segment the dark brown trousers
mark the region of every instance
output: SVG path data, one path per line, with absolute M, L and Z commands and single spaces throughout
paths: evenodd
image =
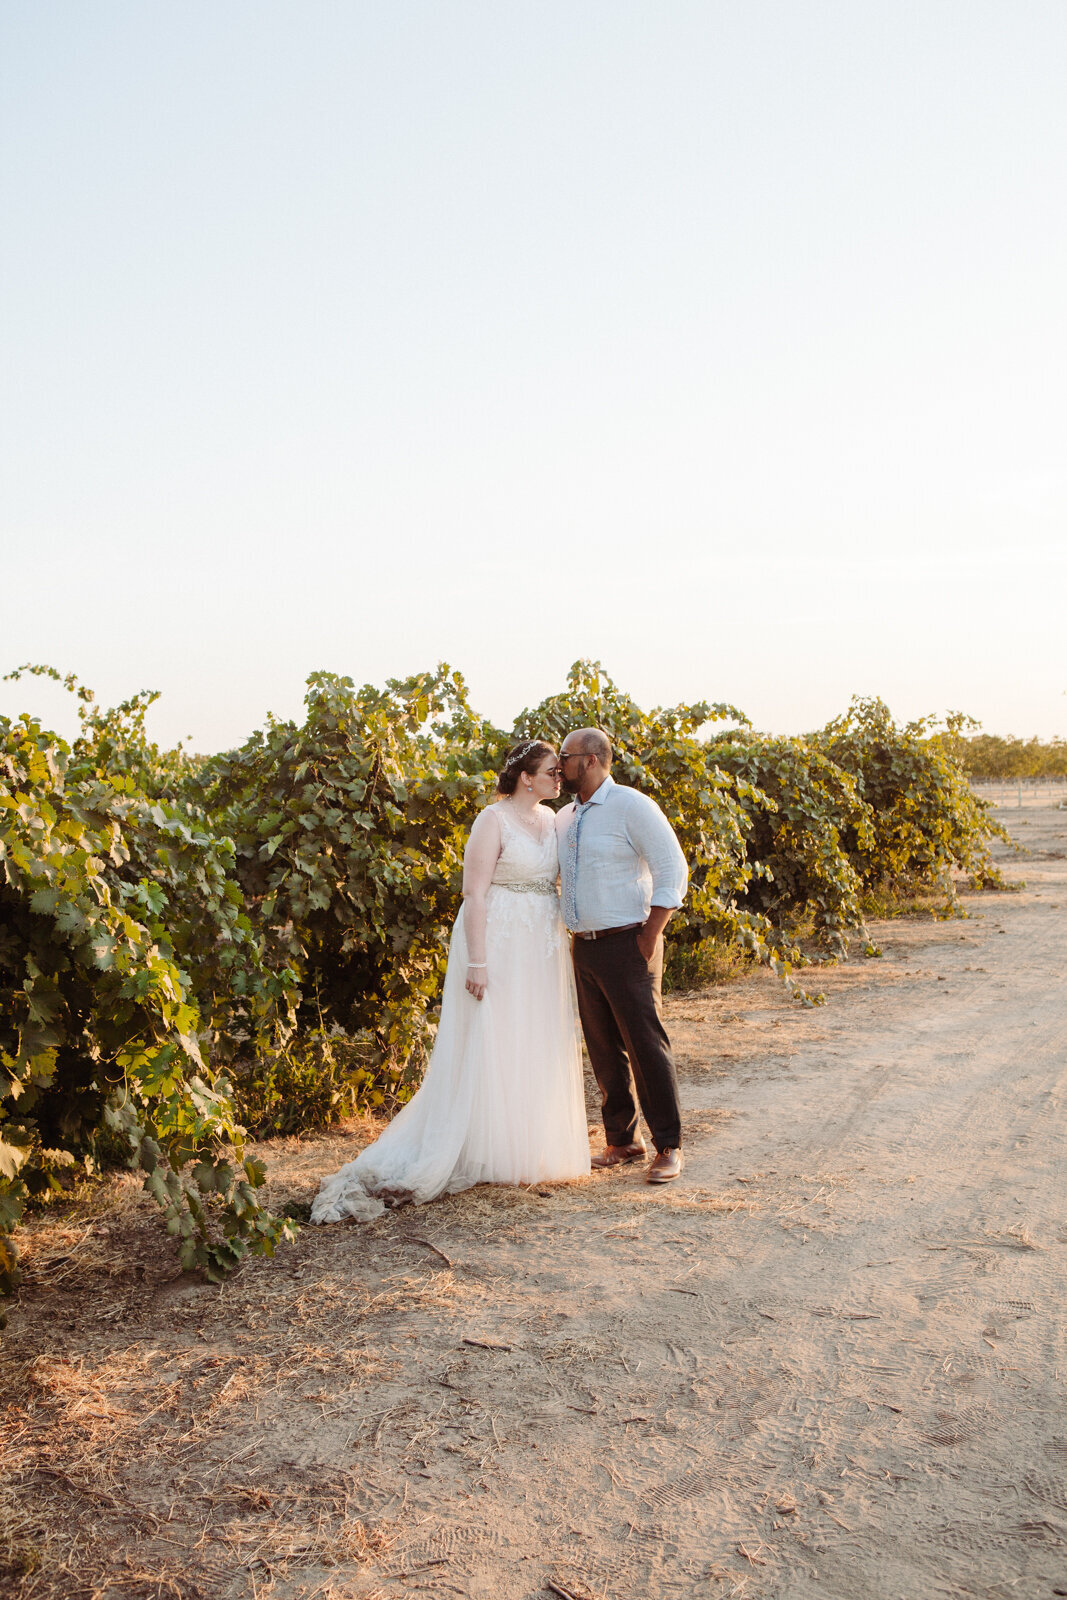
M 573 939 L 573 961 L 580 1017 L 592 1067 L 601 1093 L 603 1118 L 608 1145 L 622 1146 L 636 1142 L 638 1128 L 637 1098 L 657 1151 L 680 1147 L 681 1139 L 677 1084 L 670 1044 L 660 1016 L 659 990 L 662 967 L 662 940 L 651 963 L 645 961 L 637 945 L 638 929 L 629 929 L 592 941 Z

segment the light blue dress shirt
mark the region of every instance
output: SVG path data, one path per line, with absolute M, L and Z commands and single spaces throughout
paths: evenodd
M 575 799 L 556 815 L 564 920 L 571 931 L 601 930 L 646 921 L 652 906 L 676 908 L 682 904 L 688 885 L 688 867 L 673 830 L 655 801 L 635 789 L 618 786 L 609 775 L 584 805 Z

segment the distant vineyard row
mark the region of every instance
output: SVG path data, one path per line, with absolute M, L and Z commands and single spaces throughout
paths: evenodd
M 951 906 L 956 872 L 988 886 L 999 881 L 987 848 L 996 827 L 967 782 L 963 717 L 897 726 L 880 700 L 860 700 L 820 732 L 799 740 L 761 736 L 734 707 L 699 702 L 645 712 L 593 663 L 577 662 L 564 690 L 498 730 L 471 708 L 462 676 L 445 667 L 376 689 L 322 672 L 309 678 L 303 723 L 271 722 L 237 749 L 206 759 L 156 747 L 144 732 L 149 693 L 105 712 L 74 678 L 63 679 L 80 704 L 81 733 L 71 746 L 30 717 L 0 720 L 0 1288 L 18 1281 L 13 1234 L 26 1204 L 121 1159 L 141 1171 L 187 1266 L 219 1275 L 251 1252 L 271 1253 L 292 1227 L 260 1205 L 264 1168 L 245 1153 L 245 1127 L 264 1133 L 407 1097 L 423 1069 L 458 899 L 464 838 L 510 742 L 532 733 L 558 742 L 570 727 L 599 724 L 616 743 L 616 778 L 654 794 L 676 828 L 691 867 L 691 894 L 670 928 L 668 973 L 676 983 L 699 983 L 724 947 L 769 964 L 795 991 L 797 967 L 843 956 L 854 937 L 873 955 L 864 924 L 864 895 L 902 885 L 932 886 Z
M 1067 740 L 1056 738 L 1044 742 L 1035 737 L 1028 740 L 984 734 L 974 734 L 964 740 L 963 759 L 968 774 L 974 779 L 1067 778 Z

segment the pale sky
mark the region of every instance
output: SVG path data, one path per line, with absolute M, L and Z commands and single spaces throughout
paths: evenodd
M 798 733 L 845 709 L 852 693 L 881 694 L 899 717 L 963 708 L 996 733 L 1067 735 L 1067 4 L 1062 0 L 420 0 L 0 0 L 0 671 L 32 658 L 76 672 L 110 703 L 144 686 L 163 690 L 152 732 L 208 750 L 239 742 L 268 714 L 299 715 L 305 675 L 319 667 L 377 683 L 448 660 L 467 675 L 475 705 L 501 723 L 561 686 L 572 659 L 595 656 L 645 706 L 705 697 L 737 702 L 760 728 Z M 0 712 L 36 709 L 69 728 L 46 689 L 0 684 Z

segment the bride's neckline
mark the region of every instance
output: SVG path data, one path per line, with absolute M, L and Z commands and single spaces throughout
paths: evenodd
M 530 815 L 532 820 L 526 821 L 521 812 L 505 799 L 498 802 L 505 815 L 530 836 L 540 839 L 544 833 L 543 816 L 547 809 L 539 801 L 532 809 Z

